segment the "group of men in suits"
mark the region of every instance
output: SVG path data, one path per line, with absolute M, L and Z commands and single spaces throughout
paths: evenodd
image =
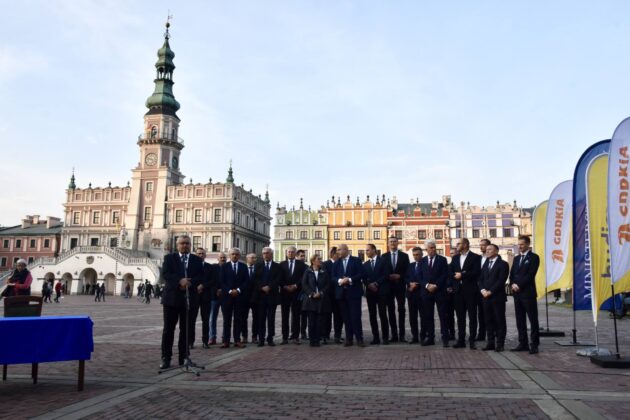
M 367 301 L 373 345 L 405 342 L 406 304 L 409 308 L 410 344 L 418 343 L 424 346 L 435 345 L 435 311 L 437 307 L 442 345 L 448 347 L 449 341 L 455 339 L 454 348 L 466 347 L 466 325 L 468 320 L 468 346 L 475 349 L 475 342 L 486 339 L 484 350 L 503 351 L 506 333 L 505 310 L 507 278 L 514 299 L 519 345 L 511 350 L 537 352 L 539 344 L 535 278 L 539 263 L 539 257 L 529 250 L 529 237 L 523 235 L 519 240 L 519 252 L 510 271 L 508 264 L 498 254 L 498 247 L 487 240 L 481 242 L 482 256 L 471 252 L 467 238 L 460 240 L 456 254 L 449 264 L 444 256 L 437 254 L 435 240 L 426 240 L 426 257 L 419 246 L 412 249 L 413 262 L 406 253 L 398 249 L 398 239 L 388 239 L 388 252 L 379 256 L 373 243 L 366 246 L 366 262 L 351 255 L 346 244 L 331 249 L 328 260 L 323 262 L 322 267 L 331 283 L 325 298 L 330 299 L 329 312 L 322 314 L 319 334 L 325 344 L 333 332 L 335 343 L 341 343 L 341 331 L 345 328 L 345 346 L 365 346 L 361 317 L 363 294 Z M 302 282 L 307 266 L 294 247 L 288 247 L 285 260 L 279 263 L 273 261 L 273 250 L 267 247 L 262 250 L 263 260 L 257 263 L 255 254 L 249 254 L 243 264 L 239 248 L 229 250 L 227 261 L 212 265 L 205 262 L 205 249 L 199 248 L 196 255 L 191 253 L 189 236 L 180 236 L 177 241 L 177 252 L 167 255 L 163 261 L 164 295 L 162 301 L 164 308 L 164 329 L 162 339 L 162 368 L 170 366 L 176 323 L 180 324 L 178 348 L 180 366 L 194 342 L 194 327 L 198 311 L 202 319 L 202 344 L 206 348 L 215 343 L 210 331 L 214 308 L 220 307 L 223 317 L 222 348 L 228 348 L 233 342 L 236 347 L 246 347 L 248 314 L 252 313 L 252 343 L 274 346 L 276 309 L 281 306 L 281 344 L 300 344 L 300 333 L 306 330 L 305 319 L 302 313 Z M 527 317 L 531 327 L 531 341 L 527 336 Z M 457 319 L 457 338 L 453 327 L 455 315 Z

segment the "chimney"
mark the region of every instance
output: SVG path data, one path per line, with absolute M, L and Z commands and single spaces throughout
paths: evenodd
M 31 216 L 27 215 L 22 221 L 22 227 L 23 229 L 29 227 L 31 227 L 33 223 L 33 216 Z

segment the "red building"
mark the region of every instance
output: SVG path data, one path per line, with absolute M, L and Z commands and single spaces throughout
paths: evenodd
M 420 203 L 400 204 L 394 196 L 387 215 L 389 237 L 396 236 L 399 240 L 399 248 L 410 253 L 413 247 L 420 246 L 424 251 L 426 239 L 435 239 L 438 254 L 443 255 L 450 259 L 451 255 L 451 249 L 448 223 L 451 204 L 450 196 L 442 196 L 442 202 Z
M 59 218 L 49 217 L 42 219 L 37 215 L 32 216 L 26 216 L 21 225 L 0 228 L 0 273 L 13 269 L 15 262 L 19 259 L 24 259 L 29 264 L 35 261 L 39 258 L 48 257 L 55 257 L 59 254 L 62 224 Z

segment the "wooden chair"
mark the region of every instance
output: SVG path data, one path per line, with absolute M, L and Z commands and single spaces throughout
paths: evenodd
M 14 296 L 12 297 L 8 297 L 4 299 L 4 317 L 37 317 L 41 316 L 43 301 L 43 297 L 33 296 Z M 36 384 L 38 375 L 38 363 L 32 363 L 32 373 L 33 383 Z M 3 367 L 3 381 L 6 381 L 7 377 L 7 367 L 6 363 Z

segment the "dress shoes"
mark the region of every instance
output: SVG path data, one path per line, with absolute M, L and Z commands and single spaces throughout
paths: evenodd
M 229 342 L 225 342 L 219 347 L 222 348 L 229 348 L 230 344 Z
M 464 341 L 457 341 L 453 346 L 453 348 L 465 348 L 466 346 Z
M 170 368 L 171 364 L 171 362 L 170 358 L 163 358 L 160 365 L 159 369 L 162 370 Z
M 327 338 L 323 338 L 322 340 L 322 344 L 325 345 L 329 344 L 328 343 L 328 339 Z
M 482 348 L 483 351 L 490 351 L 495 350 L 495 348 L 494 344 L 487 343 L 485 347 Z
M 371 345 L 380 345 L 381 343 L 381 341 L 376 339 L 375 339 L 371 341 L 370 344 Z
M 312 347 L 320 347 L 320 345 L 317 341 L 317 343 L 309 343 L 309 346 Z
M 442 343 L 444 348 L 448 348 L 449 346 L 449 341 L 447 340 L 443 340 Z
M 366 347 L 366 345 L 364 341 L 362 340 L 358 340 L 357 342 L 357 346 L 360 347 Z
M 246 344 L 240 341 L 239 341 L 235 343 L 235 347 L 240 348 L 245 348 L 246 346 Z
M 287 339 L 283 339 L 281 342 L 281 345 L 285 345 L 288 344 L 288 340 Z
M 414 338 L 408 342 L 410 343 L 408 344 L 418 344 L 419 342 L 418 338 Z
M 519 343 L 516 347 L 511 349 L 510 351 L 517 352 L 528 351 L 530 350 L 528 345 Z
M 264 347 L 264 341 L 259 341 L 257 347 Z
M 477 348 L 475 343 L 474 341 L 470 341 L 469 344 L 469 348 L 473 350 L 475 350 Z
M 217 338 L 214 338 L 210 340 L 209 345 L 215 345 L 217 344 L 216 339 Z
M 426 339 L 423 342 L 422 340 L 421 346 L 431 346 L 435 344 L 434 340 Z
M 390 341 L 388 339 L 384 339 L 382 343 L 384 345 L 389 345 L 390 343 Z
M 502 345 L 497 345 L 495 349 L 495 352 L 503 352 L 504 350 L 504 346 Z
M 292 343 L 296 345 L 302 344 L 301 343 L 299 338 L 296 338 L 292 340 Z
M 208 343 L 202 343 L 202 347 L 205 349 L 209 349 L 210 347 Z
M 342 342 L 341 343 L 341 338 L 336 337 L 334 340 L 334 343 L 337 344 L 341 344 Z
M 346 340 L 344 344 L 345 347 L 349 347 L 353 345 L 353 344 L 352 340 Z
M 537 354 L 539 351 L 538 346 L 534 346 L 532 345 L 529 350 L 529 354 Z
M 268 341 L 268 346 L 272 347 L 276 345 L 275 344 L 273 341 Z

